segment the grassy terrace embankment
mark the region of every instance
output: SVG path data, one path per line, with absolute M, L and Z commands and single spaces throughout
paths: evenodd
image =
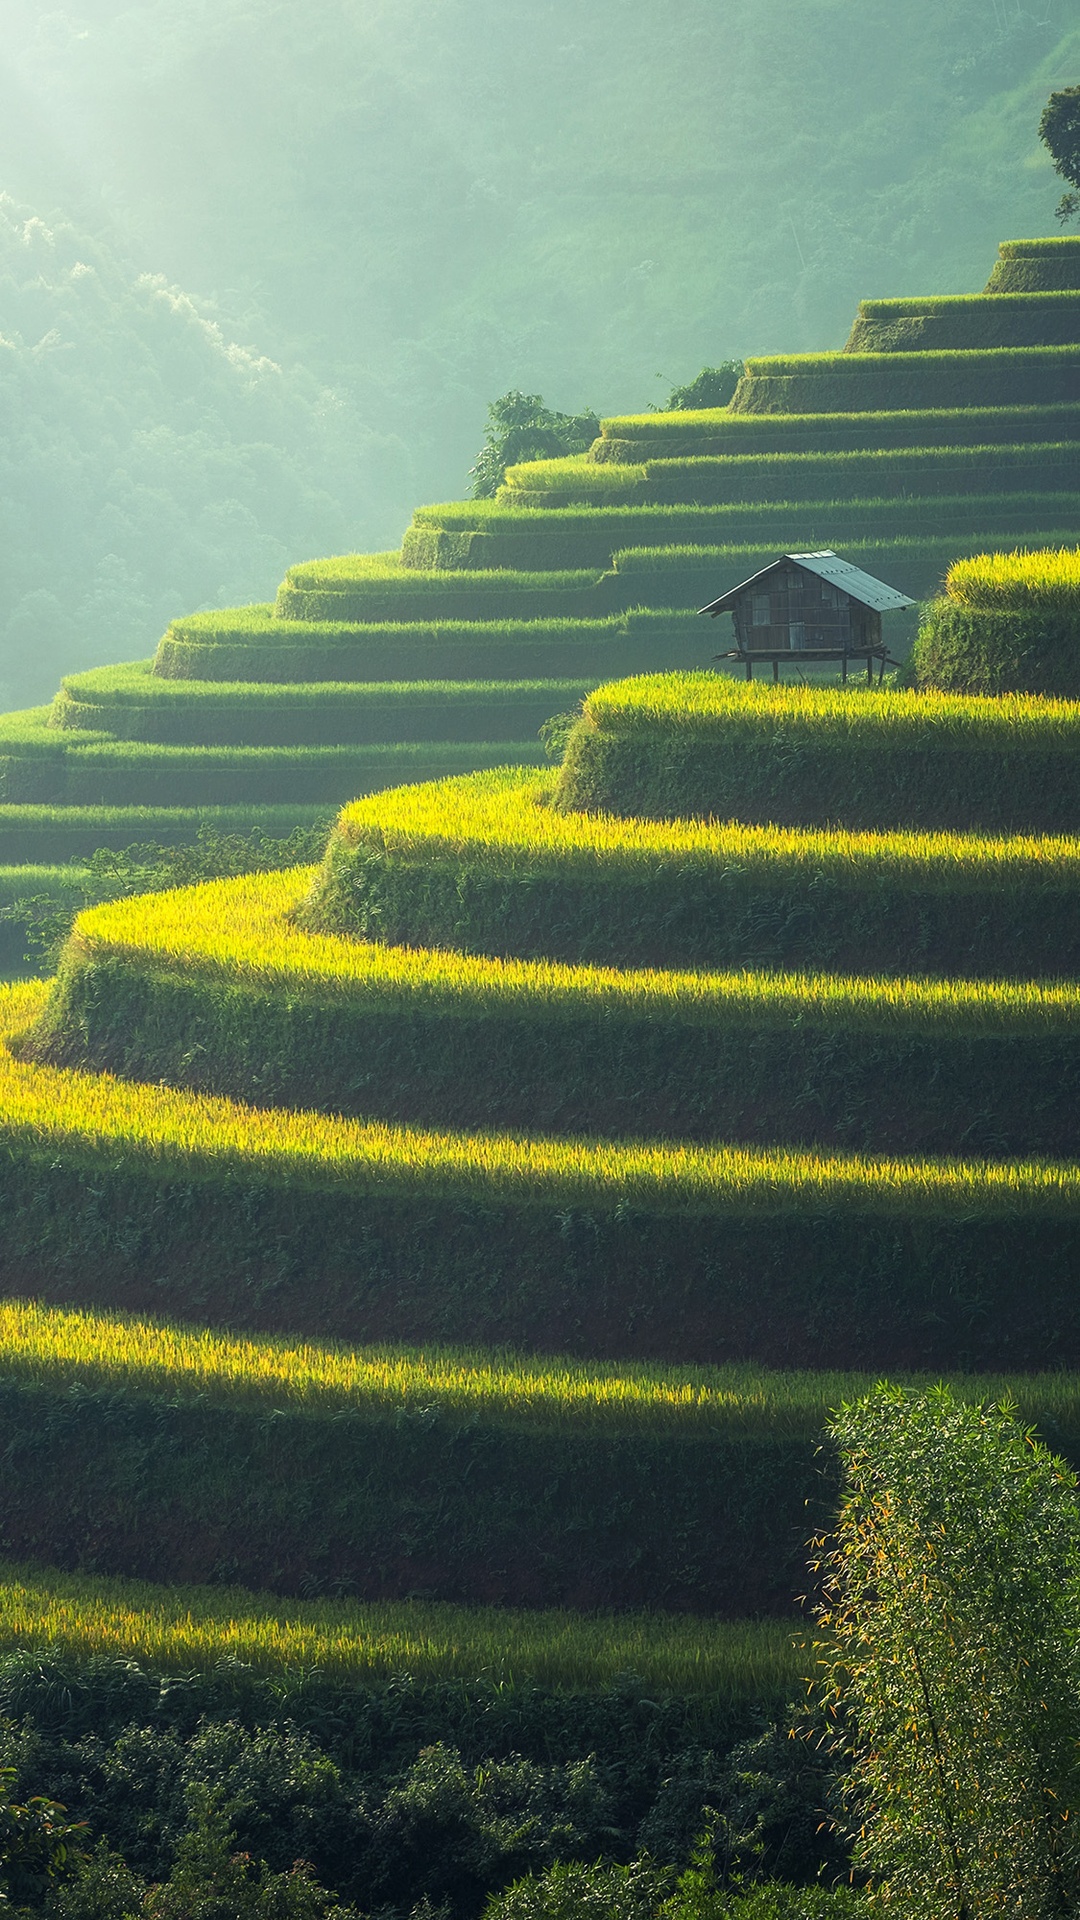
M 1080 343 L 1064 346 L 886 353 L 773 355 L 751 358 L 731 404 L 733 411 L 756 413 L 846 412 L 1029 405 L 1050 406 L 1075 402 L 1080 361 Z
M 1080 841 L 1064 837 L 881 833 L 628 820 L 558 811 L 553 774 L 508 768 L 358 801 L 342 811 L 302 921 L 309 929 L 461 951 L 595 964 L 785 967 L 887 974 L 920 972 L 988 977 L 1057 977 L 1080 934 Z
M 646 972 L 492 960 L 301 933 L 291 918 L 311 880 L 304 871 L 221 882 L 83 912 L 32 1049 L 37 1059 L 256 1102 L 431 1125 L 625 1137 L 782 1143 L 897 1152 L 954 1152 L 960 1113 L 966 1152 L 1077 1154 L 1080 1081 L 1080 988 L 779 975 Z
M 1030 348 L 1075 344 L 1080 335 L 1080 291 L 1070 290 L 992 293 L 861 301 L 845 352 L 859 353 Z
M 927 829 L 993 832 L 1074 832 L 1080 829 L 1080 704 L 1016 694 L 995 699 L 926 692 L 919 697 L 878 690 L 746 685 L 710 672 L 691 675 L 649 676 L 608 684 L 588 696 L 557 779 L 557 804 L 564 809 L 655 819 L 691 818 L 871 830 Z
M 1056 406 L 1034 407 L 1008 406 L 835 413 L 782 414 L 735 413 L 728 409 L 613 416 L 602 420 L 600 435 L 589 451 L 589 461 L 596 463 L 717 455 L 744 456 L 787 453 L 872 452 L 888 448 L 957 448 L 975 445 L 1011 445 L 1076 439 L 1080 428 L 1080 405 L 1066 402 Z
M 149 661 L 67 676 L 53 703 L 50 721 L 52 729 L 107 732 L 113 739 L 168 744 L 306 747 L 330 744 L 396 744 L 407 725 L 413 741 L 533 740 L 541 724 L 555 711 L 574 706 L 595 683 L 592 679 L 536 679 L 479 681 L 266 683 L 172 680 L 155 676 Z
M 600 1693 L 620 1677 L 632 1674 L 656 1690 L 754 1705 L 798 1691 L 804 1659 L 783 1623 L 732 1623 L 673 1615 L 586 1616 L 556 1612 L 469 1608 L 419 1602 L 362 1606 L 350 1601 L 282 1601 L 242 1588 L 178 1586 L 87 1576 L 0 1562 L 0 1649 L 137 1661 L 155 1673 L 208 1672 L 230 1660 L 267 1677 L 312 1674 L 348 1687 L 380 1688 L 397 1681 L 484 1681 L 509 1688 L 536 1686 L 567 1693 Z
M 1 1504 L 8 1550 L 25 1553 L 67 1536 L 64 1564 L 75 1568 L 88 1551 L 76 1516 L 92 1511 L 95 1570 L 202 1580 L 227 1554 L 239 1578 L 291 1594 L 314 1580 L 368 1597 L 402 1597 L 420 1585 L 432 1598 L 667 1609 L 663 1616 L 559 1620 L 417 1608 L 366 1616 L 354 1607 L 323 1608 L 289 1631 L 268 1601 L 269 1631 L 237 1622 L 220 1653 L 276 1668 L 322 1658 L 341 1679 L 377 1684 L 413 1657 L 416 1678 L 476 1677 L 481 1646 L 502 1677 L 599 1691 L 628 1668 L 673 1691 L 713 1695 L 750 1686 L 755 1666 L 752 1629 L 682 1624 L 671 1612 L 794 1613 L 808 1529 L 825 1521 L 836 1495 L 836 1465 L 821 1440 L 829 1410 L 868 1388 L 868 1375 L 780 1373 L 745 1367 L 646 1368 L 501 1353 L 339 1349 L 241 1338 L 161 1323 L 53 1310 L 10 1299 L 0 1306 L 0 1435 L 13 1466 Z M 0 1566 L 0 1652 L 67 1639 L 85 1654 L 107 1649 L 110 1610 L 87 1603 L 88 1620 L 22 1593 L 13 1608 Z M 961 1396 L 1008 1395 L 1066 1451 L 1080 1452 L 1080 1398 L 1075 1377 L 1014 1375 L 956 1381 Z M 115 1649 L 167 1665 L 209 1659 L 210 1635 L 178 1600 L 171 1614 L 158 1592 L 159 1623 L 112 1617 Z M 235 1596 L 198 1596 L 209 1619 L 227 1617 Z M 785 1643 L 766 1627 L 756 1643 L 769 1667 Z
M 975 533 L 980 541 L 1007 533 L 1022 543 L 1046 544 L 1042 529 L 1075 520 L 1080 497 L 1071 493 L 967 494 L 905 498 L 881 496 L 845 502 L 840 520 L 831 500 L 740 503 L 724 506 L 506 506 L 484 502 L 419 508 L 403 543 L 403 552 L 419 578 L 431 543 L 451 536 L 462 541 L 461 579 L 475 578 L 470 567 L 568 565 L 605 570 L 618 549 L 646 545 L 767 546 L 803 550 L 843 541 L 844 548 L 893 541 L 901 536 L 937 539 L 952 534 L 966 542 Z
M 19 1061 L 1 1054 L 3 1285 L 58 1300 L 97 1302 L 337 1338 L 475 1341 L 681 1361 L 756 1357 L 772 1364 L 938 1365 L 1067 1362 L 1080 1354 L 1080 1316 L 1072 1280 L 1080 1250 L 1080 1170 L 1065 1163 L 912 1159 L 439 1132 L 273 1109 Z M 22 1031 L 45 1004 L 40 986 L 5 991 L 6 1031 Z M 1018 1300 L 1013 1280 L 1018 1260 L 1039 1273 L 1039 1288 Z
M 894 486 L 897 499 L 927 501 L 939 496 L 954 502 L 968 490 L 983 503 L 996 495 L 1075 493 L 1080 472 L 1080 449 L 1074 441 L 936 448 L 919 446 L 858 451 L 797 452 L 653 458 L 635 464 L 593 463 L 586 458 L 526 462 L 510 468 L 497 497 L 498 507 L 546 509 L 553 504 L 609 506 L 807 502 L 819 515 L 825 502 L 840 516 L 851 502 L 857 511 Z
M 1076 644 L 1077 611 L 1080 606 L 1080 550 L 1074 546 L 1056 552 L 988 554 L 955 563 L 946 577 L 944 593 L 925 608 L 911 664 L 921 686 L 1003 695 L 1021 686 L 1045 696 L 1076 697 L 1080 692 L 1080 658 Z

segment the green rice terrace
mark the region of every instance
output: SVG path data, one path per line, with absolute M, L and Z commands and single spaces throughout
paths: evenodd
M 864 304 L 843 353 L 750 362 L 730 410 L 609 419 L 589 455 L 511 468 L 496 501 L 420 509 L 399 553 L 298 564 L 270 605 L 175 619 L 152 661 L 69 675 L 51 707 L 0 721 L 0 904 L 25 892 L 83 903 L 53 977 L 0 985 L 0 1716 L 67 1742 L 215 1726 L 305 1729 L 344 1765 L 405 1770 L 451 1744 L 472 1768 L 603 1769 L 609 1826 L 583 1826 L 578 1855 L 691 1845 L 731 1748 L 782 1737 L 813 1657 L 802 1644 L 807 1540 L 835 1515 L 839 1464 L 821 1442 L 828 1412 L 881 1377 L 951 1378 L 962 1400 L 1007 1394 L 1054 1448 L 1080 1463 L 1080 559 L 1080 240 L 1008 243 L 984 296 Z M 695 610 L 787 547 L 825 542 L 931 602 L 899 683 L 749 685 L 711 667 L 721 633 Z M 191 842 L 199 832 L 311 835 L 321 857 L 126 897 L 92 898 L 90 854 Z M 538 729 L 568 713 L 558 765 L 547 764 Z

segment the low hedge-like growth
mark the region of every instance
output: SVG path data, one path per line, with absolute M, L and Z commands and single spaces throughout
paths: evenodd
M 309 928 L 413 945 L 457 947 L 465 951 L 616 965 L 796 967 L 857 973 L 940 973 L 987 977 L 1058 976 L 1080 937 L 1080 840 L 991 839 L 947 834 L 873 834 L 626 820 L 556 810 L 554 775 L 509 769 L 433 786 L 416 785 L 347 806 L 330 838 L 327 857 L 301 918 Z
M 298 747 L 344 744 L 508 739 L 529 740 L 552 713 L 571 709 L 596 682 L 591 680 L 450 681 L 301 684 L 179 681 L 154 676 L 148 662 L 67 676 L 53 703 L 51 723 L 54 728 L 106 731 L 112 738 L 162 744 Z
M 1045 291 L 1080 288 L 1080 236 L 1055 237 L 1000 242 L 998 258 L 985 291 L 994 294 Z
M 795 413 L 1039 405 L 1046 406 L 1074 402 L 1080 365 L 1080 347 L 1062 346 L 1046 348 L 1005 348 L 982 351 L 922 351 L 916 355 L 884 353 L 814 354 L 763 357 L 750 359 L 730 407 L 737 412 Z
M 790 685 L 750 685 L 708 672 L 696 675 L 650 676 L 602 687 L 588 697 L 582 718 L 570 737 L 558 784 L 558 804 L 568 808 L 658 819 L 696 817 L 797 826 L 1053 833 L 1080 832 L 1080 704 L 1016 696 L 999 700 Z
M 1080 343 L 1080 291 L 1036 291 L 861 301 L 846 352 L 903 352 L 932 350 L 1046 347 Z
M 210 885 L 82 913 L 67 949 L 46 1015 L 21 1056 L 270 1104 L 422 1124 L 600 1136 L 751 1141 L 901 1152 L 966 1152 L 1077 1154 L 1080 1144 L 1080 1001 L 1077 991 L 784 976 L 638 973 L 495 961 L 300 934 L 288 917 L 305 892 L 305 873 Z
M 975 611 L 942 596 L 926 605 L 912 656 L 913 671 L 920 686 L 992 695 L 1021 691 L 1071 699 L 1080 698 L 1080 625 L 1077 616 L 1051 612 Z
M 873 452 L 881 448 L 989 445 L 1001 446 L 1076 439 L 1080 425 L 1080 408 L 1075 403 L 1044 407 L 952 408 L 863 413 L 761 414 L 732 413 L 728 408 L 709 412 L 619 416 L 603 421 L 601 436 L 589 455 L 591 463 L 634 462 L 653 458 L 819 452 Z
M 206 1096 L 22 1063 L 0 1049 L 0 1271 L 4 1292 L 304 1336 L 489 1345 L 695 1363 L 751 1359 L 784 1366 L 1072 1366 L 1080 1355 L 1080 1170 L 1058 1163 L 895 1160 L 730 1148 L 632 1145 L 448 1134 L 241 1106 Z M 38 985 L 4 989 L 1 1008 L 8 1033 L 27 1026 L 46 998 Z M 21 1430 L 40 1434 L 40 1420 L 21 1415 Z

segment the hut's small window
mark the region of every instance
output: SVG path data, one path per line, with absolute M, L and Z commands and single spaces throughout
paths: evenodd
M 806 624 L 802 621 L 791 621 L 789 629 L 789 642 L 792 650 L 805 650 L 807 646 Z
M 771 618 L 770 597 L 768 593 L 755 593 L 752 598 L 752 625 L 757 626 L 767 626 L 771 624 Z

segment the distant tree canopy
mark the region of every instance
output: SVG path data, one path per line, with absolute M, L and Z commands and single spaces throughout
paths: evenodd
M 1056 172 L 1075 190 L 1065 193 L 1056 210 L 1057 218 L 1063 223 L 1080 213 L 1080 176 L 1080 87 L 1070 87 L 1051 94 L 1040 121 L 1039 132 L 1053 159 Z
M 522 461 L 561 457 L 584 453 L 599 431 L 599 417 L 590 411 L 573 416 L 546 408 L 542 396 L 522 393 L 514 389 L 490 404 L 484 445 L 470 473 L 473 498 L 493 498 L 504 478 L 507 467 Z
M 673 389 L 663 411 L 701 410 L 724 407 L 728 405 L 744 372 L 744 362 L 740 360 L 727 360 L 714 367 L 705 366 L 691 382 Z

